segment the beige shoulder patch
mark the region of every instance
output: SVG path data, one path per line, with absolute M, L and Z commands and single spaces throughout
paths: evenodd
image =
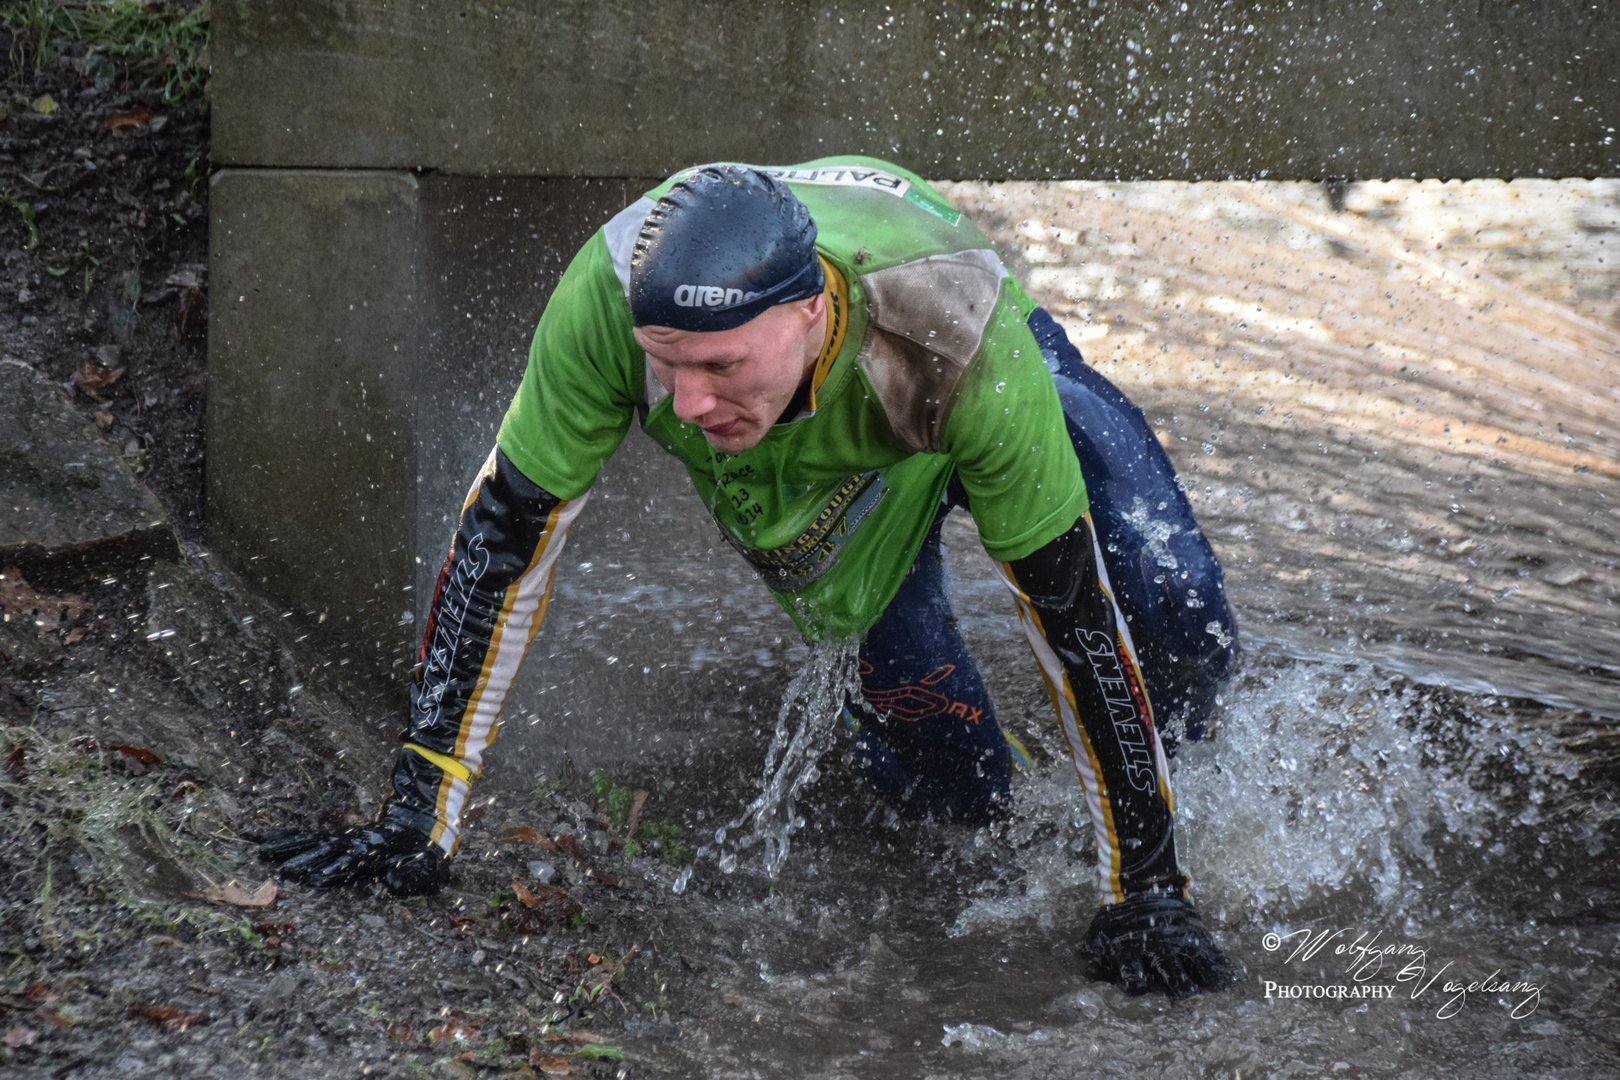
M 907 444 L 922 452 L 937 452 L 939 433 L 965 368 L 976 353 L 994 308 L 1006 270 L 993 250 L 981 249 L 935 256 L 860 277 L 868 307 L 868 334 L 857 359 L 881 399 L 893 427 Z

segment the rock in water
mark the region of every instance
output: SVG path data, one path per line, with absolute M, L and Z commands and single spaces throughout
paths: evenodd
M 181 549 L 161 505 L 88 421 L 78 413 L 64 391 L 25 363 L 0 360 L 0 565 L 16 565 L 31 573 L 127 565 L 145 557 L 177 559 Z

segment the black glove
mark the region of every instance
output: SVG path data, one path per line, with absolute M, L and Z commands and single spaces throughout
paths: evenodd
M 439 891 L 450 879 L 450 860 L 418 827 L 390 818 L 387 807 L 379 820 L 334 834 L 293 830 L 278 830 L 265 834 L 258 851 L 262 861 L 281 866 L 280 877 L 320 888 L 334 888 L 381 879 L 390 892 L 399 896 L 431 895 Z
M 1191 902 L 1168 895 L 1141 895 L 1102 908 L 1093 919 L 1087 932 L 1087 952 L 1094 978 L 1117 983 L 1131 996 L 1140 996 L 1157 985 L 1175 1001 L 1205 991 L 1224 990 L 1234 979 L 1230 964 L 1212 940 Z

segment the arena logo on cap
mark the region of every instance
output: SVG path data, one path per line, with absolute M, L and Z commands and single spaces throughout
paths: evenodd
M 673 300 L 678 307 L 692 307 L 728 308 L 755 300 L 762 294 L 758 292 L 746 292 L 740 289 L 706 285 L 687 285 L 677 286 L 673 293 Z

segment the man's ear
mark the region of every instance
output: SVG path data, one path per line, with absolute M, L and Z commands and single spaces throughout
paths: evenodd
M 825 293 L 819 293 L 801 302 L 806 314 L 806 326 L 821 318 L 825 310 Z

